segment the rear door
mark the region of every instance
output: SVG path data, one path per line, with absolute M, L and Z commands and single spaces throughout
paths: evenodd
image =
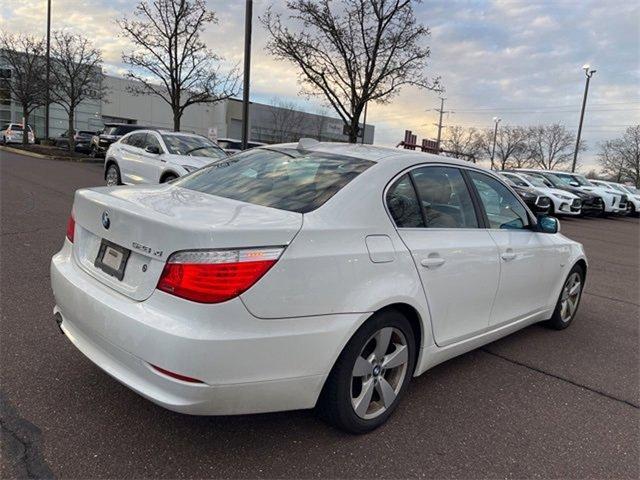
M 526 208 L 506 185 L 490 175 L 470 169 L 469 176 L 476 190 L 484 211 L 488 232 L 498 246 L 500 263 L 500 282 L 490 322 L 493 327 L 521 319 L 545 309 L 556 276 L 560 269 L 560 252 L 551 235 L 535 231 Z
M 388 207 L 397 225 L 399 234 L 411 253 L 419 273 L 429 305 L 435 342 L 441 347 L 474 336 L 488 329 L 491 309 L 499 283 L 499 267 L 497 247 L 487 230 L 481 228 L 481 218 L 479 206 L 474 203 L 466 181 L 460 169 L 436 165 L 415 168 L 395 182 L 389 190 L 387 196 Z

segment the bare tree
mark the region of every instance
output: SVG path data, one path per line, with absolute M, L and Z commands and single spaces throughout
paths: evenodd
M 430 34 L 428 29 L 416 21 L 412 0 L 343 0 L 339 6 L 329 0 L 288 0 L 286 4 L 291 22 L 283 22 L 282 17 L 269 8 L 261 20 L 271 36 L 266 49 L 278 59 L 290 62 L 300 69 L 299 77 L 303 94 L 322 97 L 338 114 L 346 126 L 351 144 L 357 141 L 360 117 L 367 102 L 386 103 L 405 86 L 410 85 L 427 89 L 438 89 L 439 80 L 430 81 L 425 75 L 430 49 L 422 41 Z M 290 27 L 284 23 L 295 23 L 296 27 Z
M 599 145 L 598 162 L 600 164 L 602 173 L 616 182 L 621 182 L 625 176 L 625 160 L 620 151 L 622 145 L 619 138 L 615 140 L 607 140 Z
M 635 125 L 628 128 L 621 138 L 608 141 L 601 144 L 598 159 L 604 173 L 619 182 L 628 180 L 634 183 L 636 187 L 640 187 L 640 125 Z
M 68 132 L 69 148 L 72 152 L 75 147 L 74 137 L 75 113 L 77 107 L 83 102 L 89 100 L 101 100 L 107 91 L 103 83 L 102 64 L 102 56 L 100 50 L 93 47 L 91 42 L 85 37 L 65 32 L 54 32 L 51 50 L 52 58 L 51 69 L 52 81 L 51 96 L 52 102 L 61 105 L 68 115 Z
M 11 99 L 20 105 L 25 126 L 22 142 L 28 144 L 27 127 L 30 115 L 35 109 L 45 104 L 45 95 L 46 88 L 44 75 L 45 67 L 45 44 L 44 39 L 24 34 L 14 35 L 2 31 L 0 35 L 0 57 L 5 65 L 11 70 L 11 78 L 6 80 Z
M 456 158 L 467 158 L 471 157 L 475 158 L 479 156 L 482 150 L 481 134 L 476 128 L 468 128 L 461 126 L 451 126 L 446 128 L 446 134 L 443 142 L 445 150 L 449 151 L 446 155 Z
M 552 170 L 566 165 L 572 161 L 574 151 L 575 137 L 565 126 L 559 124 L 554 124 L 550 125 L 541 125 L 530 128 L 528 132 L 527 144 L 532 159 L 539 168 Z M 579 150 L 582 151 L 586 149 L 584 142 L 581 142 Z
M 523 159 L 526 154 L 527 146 L 525 141 L 526 135 L 526 131 L 523 127 L 506 125 L 498 129 L 495 141 L 495 153 L 494 162 L 503 170 L 510 168 L 516 163 L 522 163 Z M 481 150 L 486 157 L 490 158 L 493 152 L 494 136 L 495 129 L 491 128 L 482 132 L 480 139 Z
M 295 103 L 273 99 L 272 103 L 269 108 L 271 124 L 270 132 L 275 143 L 281 143 L 298 141 L 304 128 L 305 118 L 305 114 L 298 109 Z
M 238 94 L 239 77 L 235 68 L 223 72 L 222 58 L 206 47 L 201 38 L 201 33 L 207 25 L 218 23 L 215 13 L 207 8 L 205 0 L 143 0 L 136 7 L 132 18 L 123 18 L 118 21 L 124 36 L 133 44 L 134 50 L 130 53 L 123 52 L 122 61 L 132 67 L 126 76 L 137 81 L 137 85 L 130 88 L 133 94 L 150 94 L 158 96 L 168 104 L 172 111 L 175 131 L 179 131 L 182 115 L 189 106 L 201 103 L 211 104 Z

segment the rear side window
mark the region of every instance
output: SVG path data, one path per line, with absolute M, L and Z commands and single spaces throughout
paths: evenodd
M 418 228 L 425 227 L 424 220 L 416 193 L 408 174 L 404 174 L 388 191 L 386 199 L 389 211 L 395 223 L 398 228 Z
M 411 172 L 424 210 L 427 228 L 478 228 L 478 223 L 472 199 L 461 172 L 458 168 L 447 167 L 429 166 L 416 169 Z
M 217 162 L 205 168 L 179 179 L 173 184 L 181 187 L 231 199 L 295 212 L 304 213 L 317 209 L 357 176 L 374 164 L 370 161 L 356 158 L 323 153 L 303 152 L 293 149 L 273 149 L 259 148 L 240 153 L 227 160 Z

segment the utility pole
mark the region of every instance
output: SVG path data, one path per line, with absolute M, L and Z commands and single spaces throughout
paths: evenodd
M 491 170 L 494 170 L 494 161 L 496 145 L 497 137 L 498 125 L 502 118 L 494 117 L 493 120 L 495 124 L 493 142 L 491 158 Z
M 51 0 L 47 0 L 47 20 L 46 43 L 46 81 L 45 104 L 45 131 L 44 133 L 45 139 L 49 139 L 49 124 L 50 92 L 50 41 L 51 19 Z
M 439 113 L 439 121 L 437 125 L 438 129 L 437 142 L 437 154 L 439 154 L 440 150 L 441 141 L 442 121 L 443 121 L 444 105 L 445 97 L 441 97 L 441 104 L 440 109 L 436 109 Z
M 253 0 L 246 0 L 245 17 L 244 61 L 243 96 L 243 102 L 242 133 L 242 149 L 244 150 L 248 148 L 249 134 L 249 97 L 250 83 L 251 45 Z
M 583 67 L 586 76 L 586 80 L 584 93 L 578 130 L 577 135 L 576 144 L 574 152 L 574 156 L 572 164 L 572 172 L 575 172 L 580 141 L 586 104 L 589 86 L 590 80 L 594 73 L 596 73 L 596 70 L 590 70 L 590 65 L 586 63 Z

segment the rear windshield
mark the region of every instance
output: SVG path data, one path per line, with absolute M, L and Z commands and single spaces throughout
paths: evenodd
M 23 129 L 22 125 L 12 124 L 10 127 L 12 131 L 23 131 Z
M 137 130 L 143 127 L 131 125 L 133 126 L 106 126 L 103 133 L 106 135 L 122 136 L 129 132 Z
M 294 212 L 305 213 L 314 210 L 322 205 L 354 178 L 371 166 L 373 162 L 357 158 L 333 155 L 324 153 L 303 152 L 293 149 L 276 149 L 260 148 L 236 154 L 227 161 L 220 161 L 177 180 L 174 184 L 181 187 L 236 200 Z
M 227 157 L 226 153 L 218 146 L 209 140 L 203 137 L 172 134 L 163 134 L 162 137 L 170 154 L 193 156 L 207 157 L 215 159 L 221 159 Z

